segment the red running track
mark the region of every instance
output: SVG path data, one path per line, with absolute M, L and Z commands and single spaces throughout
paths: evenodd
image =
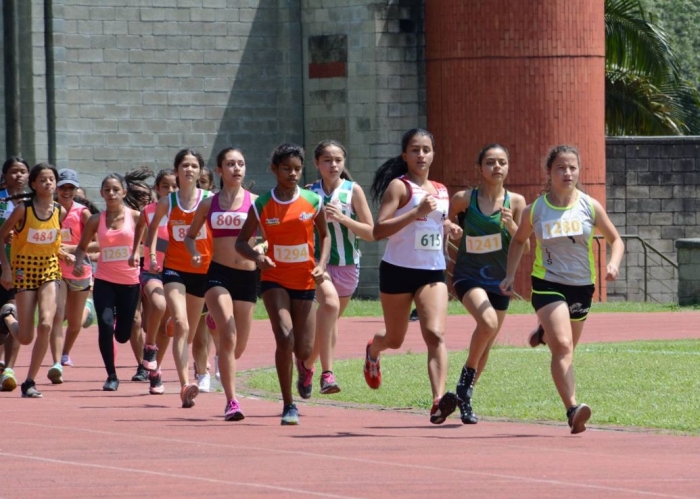
M 0 394 L 2 421 L 0 428 L 0 498 L 82 498 L 141 497 L 147 499 L 183 497 L 316 497 L 339 498 L 435 497 L 542 498 L 683 498 L 700 497 L 700 440 L 696 437 L 665 435 L 651 432 L 592 429 L 579 436 L 570 436 L 564 423 L 557 425 L 484 421 L 475 426 L 464 426 L 455 418 L 440 426 L 429 425 L 426 414 L 346 408 L 300 402 L 301 426 L 280 427 L 281 403 L 248 398 L 240 400 L 247 419 L 229 424 L 222 419 L 225 400 L 222 394 L 200 394 L 193 409 L 181 409 L 174 381 L 176 377 L 168 355 L 164 375 L 167 392 L 164 396 L 148 396 L 146 384 L 123 381 L 115 394 L 100 391 L 105 378 L 93 328 L 83 332 L 72 355 L 77 367 L 66 368 L 64 385 L 50 386 L 43 367 L 38 384 L 45 398 L 37 400 L 21 399 L 18 391 Z M 651 314 L 592 314 L 583 335 L 586 342 L 699 337 L 700 312 Z M 338 357 L 362 355 L 368 336 L 383 325 L 380 319 L 342 319 Z M 239 369 L 272 365 L 274 347 L 268 324 L 257 321 Z M 534 316 L 508 316 L 500 342 L 522 346 L 534 321 Z M 466 347 L 474 321 L 463 315 L 448 319 L 447 343 L 450 350 Z M 128 346 L 121 346 L 118 358 L 120 378 L 130 379 L 134 362 Z M 403 350 L 425 350 L 415 324 L 411 325 Z M 21 378 L 26 372 L 29 349 L 24 347 L 16 372 Z

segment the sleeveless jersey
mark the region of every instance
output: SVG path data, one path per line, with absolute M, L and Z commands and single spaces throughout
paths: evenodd
M 191 265 L 191 256 L 184 245 L 184 241 L 194 217 L 197 208 L 201 200 L 212 195 L 208 190 L 197 189 L 197 202 L 191 210 L 185 210 L 180 206 L 178 192 L 169 193 L 168 231 L 169 241 L 165 254 L 164 266 L 170 269 L 197 274 L 206 274 L 213 255 L 213 243 L 208 224 L 203 224 L 195 240 L 196 247 L 201 255 L 201 265 L 197 269 Z
M 444 270 L 446 266 L 443 251 L 444 222 L 447 218 L 449 206 L 449 196 L 446 187 L 439 183 L 431 181 L 438 193 L 432 196 L 437 200 L 437 208 L 427 215 L 414 221 L 393 235 L 389 236 L 383 259 L 388 263 L 398 266 L 417 269 L 432 270 Z M 412 194 L 407 204 L 397 209 L 394 216 L 399 216 L 409 211 L 418 205 L 422 200 L 429 193 L 416 184 L 409 180 L 405 175 L 398 178 L 409 186 Z
M 108 229 L 106 225 L 106 212 L 100 213 L 97 234 L 100 251 L 95 278 L 116 284 L 131 285 L 139 283 L 139 268 L 130 266 L 128 262 L 131 252 L 134 238 L 135 226 L 131 209 L 125 207 L 124 221 L 122 227 L 116 230 Z
M 328 226 L 331 243 L 330 257 L 328 264 L 342 266 L 359 264 L 360 256 L 356 235 L 344 225 L 336 221 L 328 221 Z M 325 195 L 321 179 L 311 185 L 309 189 L 319 195 L 323 201 L 323 205 L 334 204 L 338 206 L 343 214 L 356 221 L 357 216 L 352 207 L 352 196 L 355 183 L 346 179 L 329 195 Z M 316 248 L 315 255 L 317 261 L 320 257 L 320 250 L 317 233 L 315 243 Z
M 208 214 L 207 219 L 213 238 L 228 237 L 237 237 L 243 224 L 247 218 L 247 216 L 251 203 L 251 193 L 244 189 L 244 197 L 242 205 L 238 209 L 232 210 L 222 210 L 219 204 L 220 191 L 214 195 Z
M 268 242 L 267 256 L 275 262 L 276 267 L 262 271 L 260 280 L 275 282 L 288 289 L 301 290 L 315 289 L 315 282 L 311 274 L 315 266 L 314 255 L 314 220 L 322 207 L 321 198 L 316 194 L 307 190 L 298 188 L 291 201 L 279 201 L 272 191 L 257 198 L 253 204 L 254 210 L 262 231 Z
M 73 201 L 62 223 L 61 234 L 61 243 L 65 245 L 78 245 L 81 239 L 83 230 L 82 217 L 82 212 L 88 208 L 83 205 Z M 59 263 L 63 277 L 69 279 L 75 278 L 72 274 L 73 266 L 59 260 Z M 90 279 L 92 276 L 92 267 L 87 256 L 84 262 L 84 275 L 79 279 Z
M 509 245 L 512 237 L 502 223 L 500 209 L 490 216 L 482 213 L 478 205 L 478 189 L 473 189 L 471 195 L 469 205 L 464 218 L 463 229 L 463 236 L 459 247 L 453 272 L 453 284 L 464 279 L 469 279 L 478 283 L 487 291 L 498 294 L 502 294 L 499 288 L 500 282 L 505 278 Z M 506 190 L 503 208 L 510 208 L 510 196 Z
M 160 221 L 156 237 L 156 259 L 159 267 L 162 269 L 169 238 L 168 233 L 168 217 L 164 216 Z M 143 211 L 146 217 L 146 220 L 149 226 L 153 219 L 157 205 L 157 201 L 146 206 Z
M 25 201 L 25 213 L 24 222 L 20 227 L 16 227 L 11 253 L 11 259 L 14 287 L 18 289 L 36 289 L 47 282 L 61 279 L 61 271 L 59 266 L 58 255 L 61 243 L 60 224 L 60 205 L 54 203 L 53 211 L 47 220 L 40 220 L 35 214 L 33 201 Z
M 14 210 L 16 201 L 9 200 L 11 201 L 0 201 L 0 226 L 2 226 L 9 217 Z M 5 189 L 0 190 L 0 199 L 8 198 L 10 195 L 6 188 Z M 9 245 L 5 247 L 8 259 L 11 261 L 11 249 Z
M 562 284 L 579 286 L 594 284 L 596 276 L 593 247 L 595 212 L 590 196 L 578 191 L 578 197 L 572 205 L 567 207 L 557 207 L 550 204 L 546 194 L 536 199 L 531 206 L 530 218 L 536 237 L 536 245 L 532 276 L 545 280 Z

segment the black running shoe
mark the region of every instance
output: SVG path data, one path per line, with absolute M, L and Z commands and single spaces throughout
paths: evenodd
M 544 330 L 542 325 L 538 323 L 538 327 L 530 334 L 529 339 L 529 344 L 533 349 L 540 345 L 546 345 L 546 344 L 543 338 L 544 336 Z
M 33 380 L 26 380 L 21 386 L 21 393 L 23 398 L 42 398 L 42 393 L 37 389 Z
M 409 316 L 409 321 L 414 322 L 419 320 L 418 312 L 417 309 L 413 309 Z
M 478 418 L 473 411 L 470 400 L 465 402 L 460 402 L 459 407 L 460 408 L 461 420 L 463 424 L 478 424 Z
M 148 380 L 148 371 L 141 365 L 140 364 L 137 368 L 136 372 L 132 378 L 131 379 L 132 381 L 139 382 L 144 382 Z
M 453 392 L 447 392 L 440 398 L 439 402 L 433 404 L 430 415 L 430 422 L 433 424 L 443 424 L 449 416 L 455 411 L 458 403 L 458 398 Z
M 103 391 L 118 391 L 119 381 L 116 374 L 110 374 L 107 379 L 103 386 Z
M 586 429 L 586 423 L 590 418 L 592 414 L 591 408 L 585 404 L 582 404 L 570 407 L 567 411 L 568 424 L 571 429 L 571 434 L 576 434 L 584 432 Z

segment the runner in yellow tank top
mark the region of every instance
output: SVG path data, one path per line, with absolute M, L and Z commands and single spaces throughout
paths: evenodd
M 298 368 L 311 354 L 315 338 L 315 316 L 313 306 L 316 285 L 322 282 L 330 251 L 330 242 L 327 225 L 320 197 L 316 194 L 297 187 L 303 172 L 304 152 L 302 148 L 291 144 L 282 144 L 272 153 L 271 168 L 277 179 L 277 185 L 270 193 L 260 196 L 251 207 L 236 242 L 236 249 L 240 255 L 255 262 L 262 271 L 261 282 L 262 297 L 269 316 L 276 342 L 275 361 L 284 404 L 281 425 L 299 425 L 298 411 L 293 402 L 292 389 L 292 352 L 296 354 Z M 257 253 L 248 242 L 255 234 L 259 225 L 269 245 L 264 255 Z M 321 251 L 318 265 L 314 261 L 314 226 L 318 232 Z
M 12 249 L 12 267 L 5 251 L 0 251 L 0 263 L 2 267 L 1 283 L 7 289 L 16 287 L 16 306 L 8 304 L 0 311 L 0 323 L 5 324 L 4 316 L 13 315 L 18 320 L 8 329 L 22 345 L 29 345 L 34 339 L 35 311 L 38 305 L 37 337 L 34 347 L 26 381 L 21 385 L 22 397 L 39 398 L 43 395 L 36 389 L 34 381 L 48 348 L 52 322 L 56 313 L 57 293 L 57 284 L 61 277 L 58 258 L 73 264 L 73 256 L 65 253 L 61 250 L 60 224 L 66 214 L 65 210 L 53 201 L 58 175 L 56 169 L 51 165 L 43 163 L 34 166 L 29 175 L 29 182 L 34 198 L 17 206 L 0 230 L 0 240 L 4 241 L 9 232 L 14 229 L 15 233 Z

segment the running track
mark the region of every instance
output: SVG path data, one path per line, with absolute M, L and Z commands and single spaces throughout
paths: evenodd
M 0 393 L 0 498 L 88 498 L 137 497 L 147 499 L 184 497 L 221 498 L 237 497 L 414 498 L 440 497 L 499 498 L 700 498 L 700 439 L 655 433 L 591 428 L 581 436 L 571 436 L 564 424 L 527 424 L 515 422 L 483 421 L 475 426 L 464 426 L 455 418 L 438 427 L 428 424 L 427 414 L 344 408 L 327 404 L 299 404 L 302 424 L 296 428 L 279 426 L 281 403 L 248 398 L 241 399 L 246 419 L 237 423 L 223 422 L 224 398 L 222 394 L 201 394 L 192 410 L 180 409 L 171 357 L 166 357 L 165 396 L 148 396 L 147 385 L 123 380 L 118 392 L 109 394 L 100 391 L 105 375 L 97 349 L 95 327 L 81 334 L 73 355 L 76 367 L 66 368 L 64 385 L 50 386 L 43 367 L 38 383 L 45 396 L 39 400 L 20 399 L 19 392 Z M 584 332 L 584 342 L 699 337 L 700 312 L 648 314 L 592 314 Z M 361 356 L 368 336 L 383 325 L 379 319 L 342 319 L 338 357 Z M 266 322 L 256 323 L 239 369 L 267 366 L 273 364 L 273 340 Z M 500 339 L 503 344 L 524 345 L 534 316 L 508 316 Z M 449 317 L 446 343 L 450 349 L 465 349 L 473 323 L 468 317 Z M 117 363 L 122 380 L 133 375 L 133 358 L 128 346 L 120 346 Z M 411 324 L 404 350 L 425 350 L 416 324 Z M 24 347 L 16 373 L 25 376 L 29 349 Z

